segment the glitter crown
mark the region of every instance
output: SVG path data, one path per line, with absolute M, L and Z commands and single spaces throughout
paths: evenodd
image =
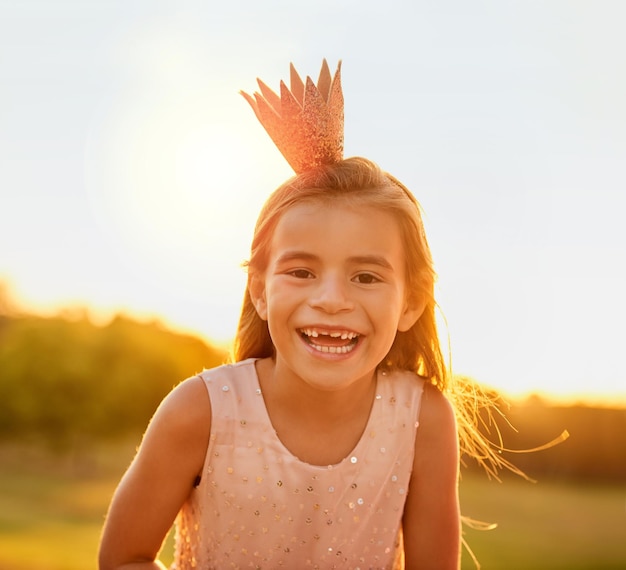
M 341 60 L 333 78 L 324 58 L 317 85 L 307 75 L 305 84 L 291 63 L 290 68 L 290 90 L 281 79 L 280 86 L 280 97 L 258 78 L 259 91 L 252 96 L 242 91 L 241 93 L 252 107 L 258 119 L 292 168 L 298 174 L 324 164 L 333 164 L 343 159 L 344 124 L 344 105 L 340 78 Z

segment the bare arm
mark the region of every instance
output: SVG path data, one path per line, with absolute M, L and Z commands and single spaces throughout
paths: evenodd
M 454 410 L 448 400 L 435 388 L 426 385 L 424 393 L 416 442 L 414 463 L 403 521 L 406 570 L 458 570 L 460 566 L 460 516 L 458 490 L 458 478 L 459 462 L 458 439 Z
M 166 397 L 152 419 L 135 458 L 119 484 L 111 503 L 102 535 L 99 554 L 99 570 L 143 570 L 165 568 L 156 558 L 177 514 L 192 488 L 196 477 L 200 474 L 209 440 L 211 419 L 211 409 L 208 394 L 201 379 L 193 378 L 182 383 Z

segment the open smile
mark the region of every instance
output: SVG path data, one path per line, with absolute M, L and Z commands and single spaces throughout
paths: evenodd
M 298 330 L 301 336 L 308 345 L 319 352 L 335 354 L 346 354 L 352 351 L 359 342 L 360 335 L 354 331 L 344 330 L 329 330 L 318 328 L 304 328 Z

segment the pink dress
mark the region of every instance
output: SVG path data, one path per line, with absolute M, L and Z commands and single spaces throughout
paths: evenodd
M 212 409 L 211 434 L 200 483 L 192 492 L 177 518 L 175 570 L 244 568 L 327 569 L 388 569 L 402 567 L 401 522 L 412 467 L 423 381 L 410 372 L 379 373 L 375 398 L 366 429 L 352 452 L 339 465 L 315 466 L 302 462 L 285 448 L 274 431 L 263 400 L 253 359 L 203 372 L 201 376 L 209 393 Z

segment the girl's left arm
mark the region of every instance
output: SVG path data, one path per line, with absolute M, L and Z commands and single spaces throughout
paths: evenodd
M 403 520 L 403 528 L 406 570 L 420 569 L 455 570 L 460 569 L 460 554 L 461 532 L 458 486 L 459 466 L 459 445 L 454 409 L 447 399 L 437 388 L 427 385 L 424 391 L 415 446 L 415 455 Z

